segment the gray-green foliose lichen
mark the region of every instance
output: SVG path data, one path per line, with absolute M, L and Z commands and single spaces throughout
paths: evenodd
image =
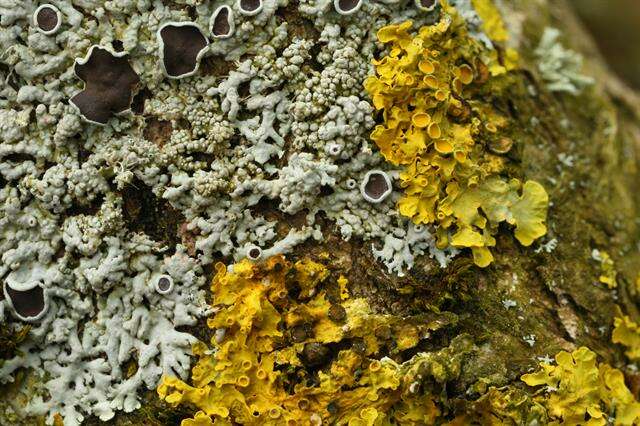
M 582 74 L 583 62 L 582 56 L 578 53 L 564 47 L 559 40 L 561 34 L 558 29 L 547 27 L 542 35 L 538 46 L 534 52 L 538 60 L 538 69 L 549 90 L 553 92 L 567 92 L 577 96 L 585 87 L 594 84 L 594 79 L 588 76 Z

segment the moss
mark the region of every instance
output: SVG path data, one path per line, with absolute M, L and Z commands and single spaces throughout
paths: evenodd
M 87 418 L 82 426 L 137 426 L 141 425 L 150 426 L 174 426 L 179 425 L 183 418 L 189 416 L 191 411 L 189 407 L 178 407 L 168 410 L 163 402 L 158 399 L 156 392 L 146 392 L 142 395 L 141 402 L 141 407 L 137 410 L 131 413 L 117 412 L 115 417 L 105 422 L 94 416 Z
M 505 386 L 500 388 L 490 387 L 481 397 L 469 404 L 463 404 L 461 411 L 448 426 L 462 426 L 471 424 L 492 425 L 525 425 L 548 424 L 548 419 L 546 411 L 543 406 L 533 400 L 529 394 L 522 390 L 514 387 Z

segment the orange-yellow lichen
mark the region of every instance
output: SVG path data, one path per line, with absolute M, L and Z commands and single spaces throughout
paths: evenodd
M 629 359 L 634 362 L 640 360 L 640 326 L 628 316 L 624 315 L 618 307 L 616 317 L 614 320 L 614 329 L 612 335 L 612 342 L 624 345 L 628 349 L 624 352 Z
M 596 253 L 595 258 L 600 261 L 601 265 L 601 273 L 599 277 L 599 281 L 604 284 L 606 284 L 608 288 L 612 289 L 617 287 L 617 273 L 615 268 L 615 264 L 613 260 L 607 252 L 603 251 L 593 251 Z
M 516 237 L 525 247 L 546 233 L 547 194 L 541 185 L 533 181 L 522 183 L 518 179 L 505 180 L 500 176 L 505 170 L 505 158 L 489 151 L 488 147 L 493 139 L 501 138 L 500 131 L 510 123 L 487 103 L 473 98 L 472 93 L 491 77 L 506 71 L 507 66 L 498 64 L 496 51 L 489 51 L 467 34 L 465 21 L 443 0 L 441 20 L 434 25 L 421 28 L 415 36 L 410 33 L 413 23 L 409 21 L 384 27 L 378 31 L 378 40 L 390 45 L 388 55 L 374 62 L 376 74 L 365 81 L 364 86 L 371 97 L 375 108 L 383 111 L 383 124 L 377 125 L 371 136 L 388 162 L 405 168 L 400 174 L 400 182 L 405 192 L 398 204 L 399 212 L 419 224 L 432 223 L 438 226 L 438 246 L 468 247 L 472 250 L 476 264 L 486 267 L 493 259 L 489 248 L 495 245 L 494 236 L 499 224 L 505 221 L 516 226 Z M 495 33 L 502 32 L 496 24 Z M 486 13 L 493 13 L 487 6 Z
M 505 42 L 508 38 L 508 34 L 499 12 L 491 0 L 472 0 L 472 4 L 482 21 L 482 30 L 493 40 L 499 42 Z
M 212 289 L 217 312 L 207 323 L 214 330 L 224 330 L 224 334 L 216 333 L 210 351 L 203 342 L 194 346 L 194 353 L 199 359 L 193 370 L 190 385 L 174 377 L 164 377 L 158 388 L 158 395 L 170 404 L 190 403 L 200 409 L 193 418 L 184 420 L 182 426 L 220 424 L 307 425 L 325 421 L 333 424 L 370 425 L 393 421 L 406 425 L 431 424 L 440 413 L 433 396 L 419 389 L 421 381 L 430 378 L 440 383 L 460 374 L 460 357 L 469 350 L 470 343 L 464 335 L 453 340 L 451 349 L 445 348 L 443 353 L 422 353 L 401 364 L 385 357 L 378 359 L 372 357 L 390 343 L 397 352 L 411 348 L 431 332 L 455 319 L 444 314 L 404 318 L 373 313 L 363 298 L 347 298 L 331 303 L 323 288 L 329 274 L 325 267 L 308 259 L 292 264 L 279 255 L 260 264 L 253 264 L 246 260 L 234 265 L 232 271 L 218 263 Z M 328 344 L 340 344 L 329 350 Z M 341 286 L 347 287 L 343 277 Z M 334 308 L 339 302 L 342 309 Z
M 547 409 L 551 425 L 587 425 L 591 426 L 611 424 L 618 425 L 634 425 L 640 421 L 640 405 L 626 386 L 622 372 L 604 363 L 597 364 L 596 354 L 584 346 L 570 353 L 563 350 L 555 356 L 556 365 L 541 363 L 538 372 L 522 375 L 522 380 L 529 386 L 546 385 L 546 393 L 537 395 L 535 399 Z
M 445 424 L 447 426 L 485 425 L 490 426 L 517 425 L 545 425 L 549 423 L 546 411 L 543 406 L 536 402 L 524 390 L 509 386 L 499 388 L 492 387 L 483 392 L 482 396 L 467 407 L 465 413 L 456 416 L 453 421 Z

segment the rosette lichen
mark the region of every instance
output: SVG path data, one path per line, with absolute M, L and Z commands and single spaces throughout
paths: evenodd
M 560 43 L 561 32 L 555 28 L 546 28 L 535 51 L 538 58 L 538 69 L 547 85 L 548 90 L 558 92 L 566 92 L 575 95 L 580 94 L 583 89 L 593 84 L 594 79 L 581 73 L 583 66 L 583 59 L 581 55 L 576 52 L 566 48 Z

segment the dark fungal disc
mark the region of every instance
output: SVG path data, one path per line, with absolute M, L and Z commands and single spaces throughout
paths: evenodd
M 250 12 L 254 12 L 261 8 L 261 0 L 240 0 L 240 6 L 243 11 Z
M 303 342 L 310 337 L 313 333 L 309 333 L 309 327 L 305 324 L 300 324 L 302 325 L 297 325 L 292 328 L 290 332 L 291 340 L 295 343 L 299 343 Z
M 330 359 L 331 353 L 330 349 L 326 346 L 320 343 L 314 342 L 305 344 L 303 349 L 302 356 L 303 362 L 306 366 L 311 367 L 317 367 L 325 363 Z
M 250 249 L 248 254 L 252 259 L 256 259 L 260 257 L 261 253 L 261 251 L 258 247 L 254 247 Z
M 163 45 L 163 61 L 164 67 L 168 76 L 176 78 L 192 74 L 197 69 L 200 52 L 207 46 L 208 42 L 200 30 L 194 25 L 175 25 L 169 24 L 160 30 L 160 35 Z
M 213 24 L 212 29 L 212 35 L 219 37 L 226 37 L 230 35 L 231 31 L 230 17 L 229 15 L 230 9 L 227 7 L 221 7 L 215 15 Z
M 365 186 L 365 191 L 371 198 L 378 199 L 382 197 L 389 189 L 389 185 L 383 175 L 378 173 L 372 173 L 369 177 Z
M 338 304 L 332 304 L 329 309 L 328 312 L 328 317 L 333 321 L 338 323 L 342 322 L 346 319 L 347 313 L 345 309 L 342 305 Z
M 38 317 L 45 309 L 45 301 L 43 288 L 38 285 L 31 289 L 30 290 L 22 291 L 15 290 L 7 285 L 5 287 L 7 295 L 10 299 L 15 312 L 22 317 L 26 319 Z
M 163 292 L 170 290 L 171 286 L 171 281 L 166 277 L 160 277 L 158 281 L 158 289 Z
M 85 89 L 70 100 L 80 111 L 87 120 L 104 125 L 113 114 L 125 111 L 130 107 L 132 96 L 132 91 L 139 82 L 139 78 L 125 56 L 116 56 L 107 50 L 99 47 L 91 48 L 88 60 L 83 63 L 76 63 L 74 70 L 77 76 L 85 82 Z
M 415 3 L 418 8 L 423 10 L 424 11 L 429 12 L 434 10 L 438 4 L 438 0 L 415 0 Z
M 341 11 L 345 12 L 349 12 L 355 9 L 359 6 L 361 0 L 338 0 L 338 4 Z
M 59 22 L 59 17 L 57 11 L 53 7 L 49 6 L 45 6 L 40 8 L 36 15 L 36 19 L 38 27 L 43 31 L 48 32 L 53 31 L 57 26 Z

